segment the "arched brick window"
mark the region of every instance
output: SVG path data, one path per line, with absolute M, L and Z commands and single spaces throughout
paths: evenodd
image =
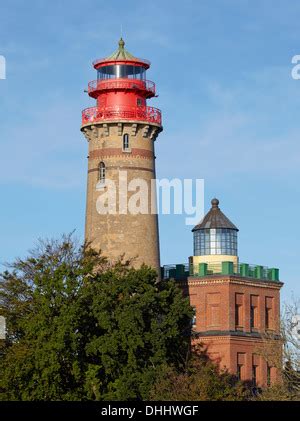
M 105 181 L 106 172 L 106 168 L 104 162 L 101 161 L 99 165 L 99 177 L 98 175 L 99 181 L 100 183 L 104 183 Z
M 123 150 L 126 151 L 130 150 L 129 136 L 127 133 L 123 135 Z

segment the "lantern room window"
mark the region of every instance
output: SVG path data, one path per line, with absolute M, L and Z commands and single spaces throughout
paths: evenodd
M 145 80 L 146 76 L 146 69 L 141 66 L 126 65 L 121 64 L 112 65 L 104 66 L 98 69 L 97 74 L 98 80 L 106 79 L 127 78 L 134 79 Z
M 194 231 L 194 256 L 205 255 L 237 255 L 237 231 L 232 229 L 222 228 L 215 229 L 203 229 Z

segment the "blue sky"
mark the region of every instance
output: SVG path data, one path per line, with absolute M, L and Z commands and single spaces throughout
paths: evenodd
M 211 198 L 217 195 L 222 209 L 239 228 L 239 254 L 242 261 L 279 267 L 284 283 L 283 300 L 290 300 L 291 294 L 300 295 L 299 277 L 300 151 L 299 133 L 300 81 L 291 79 L 292 57 L 300 52 L 300 4 L 292 1 L 253 0 L 157 1 L 75 1 L 12 0 L 0 4 L 0 54 L 7 58 L 7 80 L 0 80 L 0 139 L 1 231 L 0 261 L 8 261 L 26 254 L 38 237 L 55 237 L 75 229 L 79 237 L 83 238 L 85 203 L 87 142 L 80 132 L 81 110 L 94 104 L 83 91 L 95 74 L 90 62 L 115 50 L 121 26 L 128 50 L 138 56 L 151 59 L 152 65 L 147 78 L 156 82 L 159 97 L 152 100 L 151 104 L 162 109 L 164 130 L 156 142 L 157 174 L 158 178 L 205 178 L 206 210 Z M 160 216 L 161 259 L 163 264 L 187 261 L 192 252 L 191 227 L 185 225 L 183 216 Z

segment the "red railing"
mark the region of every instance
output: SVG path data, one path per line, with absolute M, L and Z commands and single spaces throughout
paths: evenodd
M 160 125 L 162 121 L 161 116 L 161 111 L 157 108 L 146 106 L 139 107 L 121 106 L 117 106 L 113 107 L 108 107 L 104 108 L 98 107 L 94 107 L 88 108 L 82 111 L 82 125 L 99 122 L 106 120 L 133 120 L 144 121 Z
M 98 91 L 112 89 L 124 89 L 124 90 L 128 89 L 132 90 L 132 89 L 148 91 L 151 95 L 155 95 L 155 83 L 151 81 L 147 80 L 129 79 L 106 79 L 102 80 L 94 80 L 88 83 L 88 94 Z

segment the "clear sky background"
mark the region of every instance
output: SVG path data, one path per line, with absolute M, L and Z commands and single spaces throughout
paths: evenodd
M 300 3 L 290 0 L 277 0 L 127 1 L 11 0 L 0 4 L 0 53 L 7 59 L 7 80 L 0 80 L 0 177 L 1 193 L 0 224 L 0 261 L 11 261 L 17 256 L 25 256 L 38 237 L 55 237 L 75 229 L 78 237 L 83 238 L 86 188 L 87 142 L 80 132 L 81 110 L 95 103 L 83 91 L 96 75 L 91 63 L 94 59 L 106 56 L 115 51 L 122 27 L 127 49 L 135 55 L 149 59 L 153 62 L 147 78 L 156 82 L 159 97 L 152 100 L 151 104 L 162 109 L 164 130 L 156 141 L 157 178 L 205 178 L 205 209 L 209 209 L 211 197 L 218 196 L 222 210 L 239 228 L 239 254 L 242 261 L 278 267 L 284 282 L 283 300 L 290 300 L 292 293 L 300 297 L 300 260 L 299 251 L 300 229 L 300 141 L 300 80 L 292 80 L 291 73 L 293 56 L 300 53 Z M 191 227 L 184 224 L 185 216 L 162 216 L 159 221 L 162 264 L 186 262 L 192 251 Z

